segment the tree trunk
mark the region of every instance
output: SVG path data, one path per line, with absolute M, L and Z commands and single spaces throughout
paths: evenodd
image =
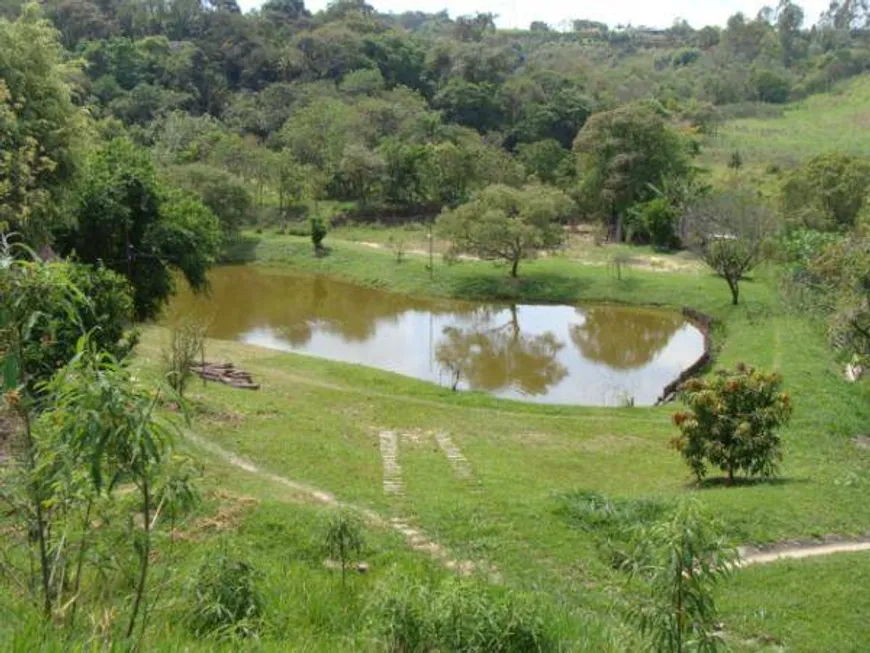
M 732 305 L 738 305 L 739 299 L 739 280 L 733 280 L 729 278 L 726 280 L 730 289 L 732 297 Z
M 31 428 L 30 416 L 27 410 L 19 406 L 17 411 L 24 425 L 25 443 L 27 460 L 28 484 L 35 516 L 35 523 L 31 527 L 35 527 L 37 541 L 39 549 L 39 554 L 42 590 L 43 596 L 43 609 L 45 620 L 50 619 L 52 611 L 51 574 L 51 567 L 49 559 L 46 532 L 45 517 L 42 504 L 42 494 L 32 476 L 35 471 L 37 463 L 36 459 L 35 444 Z M 17 360 L 22 360 L 20 354 Z
M 146 469 L 143 473 L 142 485 L 143 497 L 142 511 L 143 517 L 143 544 L 140 553 L 140 572 L 133 606 L 125 637 L 130 638 L 133 632 L 140 607 L 145 591 L 148 569 L 150 553 L 150 490 Z M 145 452 L 140 452 L 143 456 Z
M 520 260 L 517 256 L 512 262 L 511 275 L 515 279 L 518 275 L 518 267 Z
M 734 479 L 734 469 L 733 465 L 729 465 L 727 472 L 728 474 L 728 486 L 733 485 Z

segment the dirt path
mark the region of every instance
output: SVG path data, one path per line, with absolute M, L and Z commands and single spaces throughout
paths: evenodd
M 626 267 L 655 272 L 676 272 L 701 269 L 701 265 L 694 261 L 679 261 L 672 258 L 650 254 L 639 254 L 632 256 Z M 584 266 L 603 267 L 611 264 L 609 260 L 602 258 L 589 259 L 579 257 L 576 253 L 573 255 L 565 254 L 565 259 Z M 348 241 L 372 249 L 385 250 L 390 247 L 386 244 L 369 241 Z M 417 248 L 411 248 L 403 250 L 403 255 L 420 256 L 429 256 L 428 250 Z M 461 261 L 481 261 L 479 257 L 467 254 L 460 254 L 456 258 Z M 436 256 L 441 256 L 443 252 L 436 250 L 432 253 Z M 546 258 L 549 254 L 543 252 L 542 257 Z
M 449 569 L 468 575 L 477 569 L 484 569 L 491 578 L 498 579 L 497 571 L 487 565 L 467 560 L 455 560 L 446 548 L 427 537 L 422 530 L 410 524 L 408 520 L 397 517 L 387 520 L 374 511 L 360 506 L 339 501 L 333 494 L 267 471 L 251 461 L 229 451 L 189 430 L 182 432 L 188 441 L 235 467 L 288 489 L 302 498 L 326 505 L 348 509 L 360 515 L 374 525 L 391 528 L 402 535 L 411 549 L 428 554 Z M 797 543 L 791 542 L 760 549 L 752 547 L 738 547 L 740 560 L 736 567 L 742 568 L 753 565 L 768 564 L 783 560 L 817 557 L 843 553 L 870 551 L 870 536 L 854 540 L 834 540 L 818 543 Z M 438 442 L 445 449 L 453 449 L 445 442 Z M 392 441 L 387 447 L 392 452 Z M 388 481 L 385 477 L 385 489 Z
M 184 430 L 183 435 L 189 442 L 233 466 L 289 489 L 300 497 L 326 505 L 343 508 L 355 512 L 363 517 L 371 524 L 382 527 L 387 527 L 401 534 L 411 549 L 428 554 L 448 569 L 467 575 L 478 569 L 486 571 L 491 579 L 498 580 L 497 572 L 487 565 L 467 560 L 454 559 L 445 547 L 432 540 L 420 529 L 411 525 L 408 520 L 400 518 L 385 519 L 375 511 L 352 504 L 339 501 L 333 494 L 267 471 L 251 461 L 229 451 L 189 430 Z
M 740 558 L 739 567 L 744 567 L 752 565 L 767 564 L 783 560 L 794 559 L 800 559 L 830 555 L 838 553 L 844 553 L 870 551 L 870 537 L 849 541 L 842 540 L 817 543 L 787 544 L 777 545 L 764 549 L 745 547 L 739 548 Z

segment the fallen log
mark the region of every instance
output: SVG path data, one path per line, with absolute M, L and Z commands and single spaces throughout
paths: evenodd
M 260 385 L 254 382 L 252 376 L 248 373 L 242 370 L 236 369 L 232 363 L 199 363 L 190 366 L 190 370 L 204 380 L 222 383 L 235 388 L 243 389 L 258 390 Z

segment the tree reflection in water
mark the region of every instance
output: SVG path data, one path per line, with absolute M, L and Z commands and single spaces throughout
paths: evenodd
M 484 313 L 478 324 L 466 329 L 453 326 L 445 327 L 442 332 L 443 338 L 435 348 L 435 360 L 449 375 L 453 390 L 464 379 L 472 389 L 492 391 L 513 387 L 528 395 L 540 395 L 567 376 L 567 369 L 554 358 L 564 346 L 551 332 L 530 336 L 521 334 L 516 306 L 510 306 L 510 321 L 502 325 L 491 327 L 492 313 Z
M 577 309 L 584 319 L 583 323 L 569 326 L 571 339 L 584 357 L 618 369 L 630 369 L 642 367 L 650 362 L 668 343 L 674 334 L 685 322 L 679 314 L 612 306 L 602 306 Z

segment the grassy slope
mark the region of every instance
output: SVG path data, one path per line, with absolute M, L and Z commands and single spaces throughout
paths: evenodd
M 493 400 L 483 395 L 455 394 L 431 385 L 382 372 L 215 341 L 208 346 L 211 358 L 230 359 L 253 372 L 265 389 L 253 394 L 209 386 L 202 399 L 233 418 L 201 425 L 199 429 L 221 445 L 261 463 L 267 470 L 331 490 L 340 498 L 412 520 L 457 555 L 493 564 L 510 587 L 544 590 L 570 614 L 602 613 L 610 603 L 610 591 L 590 591 L 590 587 L 607 588 L 619 582 L 594 553 L 594 544 L 555 514 L 558 493 L 584 487 L 623 497 L 673 497 L 689 493 L 687 472 L 667 443 L 674 431 L 669 422 L 670 409 L 600 409 L 534 406 Z M 724 518 L 737 541 L 760 542 L 833 533 L 870 532 L 870 505 L 866 500 L 870 454 L 853 447 L 848 436 L 863 431 L 870 415 L 865 388 L 845 385 L 817 328 L 780 308 L 772 284 L 763 273 L 745 288 L 745 304 L 730 308 L 724 283 L 702 272 L 663 273 L 636 270 L 619 283 L 607 269 L 554 258 L 527 264 L 518 283 L 506 278 L 504 269 L 488 263 L 437 264 L 432 282 L 419 256 L 398 265 L 390 254 L 335 240 L 330 257 L 315 258 L 302 238 L 264 238 L 253 252 L 259 260 L 297 270 L 334 274 L 370 285 L 402 291 L 468 297 L 492 296 L 555 301 L 610 300 L 638 303 L 687 304 L 716 315 L 725 324 L 719 361 L 729 365 L 741 360 L 781 371 L 795 399 L 796 414 L 787 434 L 781 482 L 736 488 L 695 491 L 699 498 Z M 772 588 L 763 570 L 746 570 L 747 586 L 739 583 L 741 605 L 726 600 L 729 629 L 749 638 L 769 628 L 746 616 L 763 607 Z M 382 470 L 376 434 L 385 428 L 401 432 L 399 455 L 406 491 L 402 497 L 389 497 L 381 490 Z M 447 432 L 471 464 L 472 480 L 457 479 L 432 436 L 437 430 Z M 162 338 L 158 329 L 147 332 L 139 358 L 145 370 L 153 369 Z M 770 631 L 804 621 L 808 603 L 782 613 Z M 831 590 L 848 579 L 849 571 L 833 568 Z M 854 635 L 848 611 L 833 624 Z M 870 566 L 868 557 L 854 557 L 864 574 Z
M 784 562 L 742 571 L 725 587 L 720 599 L 720 607 L 732 631 L 744 633 L 744 637 L 731 637 L 735 650 L 789 651 L 795 653 L 813 653 L 824 651 L 859 653 L 865 651 L 870 640 L 870 621 L 867 610 L 870 599 L 870 565 L 863 554 L 843 554 L 826 558 Z M 753 637 L 747 642 L 746 633 Z
M 740 151 L 744 161 L 744 174 L 756 183 L 774 183 L 777 176 L 764 173 L 770 164 L 786 170 L 817 154 L 840 152 L 870 157 L 870 76 L 865 75 L 838 86 L 830 93 L 818 94 L 785 106 L 783 115 L 775 118 L 749 118 L 729 121 L 721 125 L 716 136 L 709 140 L 701 161 L 711 167 L 721 176 L 730 175 L 725 169 L 733 151 Z

